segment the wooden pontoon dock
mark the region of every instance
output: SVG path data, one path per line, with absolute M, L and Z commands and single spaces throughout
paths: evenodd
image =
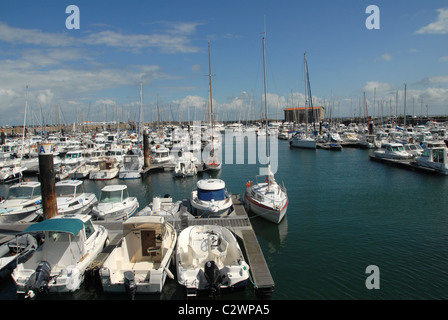
M 270 297 L 274 291 L 275 285 L 257 238 L 243 204 L 238 195 L 232 195 L 234 211 L 226 217 L 216 218 L 197 218 L 188 213 L 187 209 L 184 205 L 178 215 L 173 220 L 169 220 L 174 226 L 178 233 L 190 225 L 200 225 L 215 224 L 226 227 L 234 233 L 243 244 L 243 251 L 245 252 L 249 266 L 250 266 L 251 280 L 254 286 L 256 295 L 260 297 Z M 117 222 L 95 221 L 94 223 L 105 226 L 109 232 L 109 243 L 91 264 L 88 268 L 93 271 L 98 270 L 115 247 L 121 243 L 122 237 L 122 222 Z M 9 240 L 16 234 L 26 229 L 31 223 L 23 223 L 19 224 L 4 224 L 0 225 L 0 244 Z

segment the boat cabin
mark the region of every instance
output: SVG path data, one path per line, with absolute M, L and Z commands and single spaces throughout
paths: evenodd
M 217 201 L 221 201 L 226 199 L 226 195 L 225 182 L 219 179 L 205 179 L 197 182 L 197 195 L 199 200 L 206 201 L 210 201 L 212 200 Z

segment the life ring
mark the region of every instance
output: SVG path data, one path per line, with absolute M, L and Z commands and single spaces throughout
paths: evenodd
M 246 185 L 248 189 L 250 186 L 251 188 L 251 181 L 248 181 Z

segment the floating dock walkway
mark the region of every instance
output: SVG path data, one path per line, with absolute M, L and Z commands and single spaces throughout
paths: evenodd
M 370 160 L 398 167 L 407 169 L 413 171 L 421 172 L 423 173 L 439 175 L 443 175 L 443 173 L 432 168 L 431 168 L 420 166 L 412 159 L 406 160 L 390 159 L 377 157 L 373 155 L 370 155 Z
M 243 204 L 238 195 L 232 195 L 234 211 L 227 216 L 219 218 L 197 218 L 188 213 L 187 209 L 184 205 L 176 218 L 167 220 L 173 224 L 178 233 L 189 226 L 196 225 L 206 225 L 210 224 L 223 226 L 232 231 L 243 243 L 243 251 L 245 252 L 250 269 L 249 268 L 256 295 L 260 297 L 270 297 L 274 291 L 275 285 L 257 238 Z M 109 243 L 90 265 L 88 269 L 92 271 L 98 270 L 115 247 L 121 244 L 122 238 L 122 222 L 95 221 L 94 223 L 105 226 L 109 233 Z M 23 223 L 19 224 L 4 224 L 0 225 L 0 244 L 10 240 L 16 234 L 26 229 L 31 223 Z

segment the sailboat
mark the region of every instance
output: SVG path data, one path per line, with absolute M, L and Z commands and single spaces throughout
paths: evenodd
M 210 47 L 210 42 L 208 43 L 209 61 L 209 77 L 210 95 L 211 127 L 211 149 L 209 157 L 205 160 L 204 164 L 206 169 L 211 170 L 220 170 L 222 166 L 221 160 L 215 153 L 215 147 L 214 124 L 213 114 L 212 93 L 211 70 Z
M 251 181 L 247 181 L 246 190 L 244 196 L 244 200 L 248 210 L 269 221 L 279 224 L 286 214 L 289 201 L 285 187 L 278 184 L 275 179 L 274 174 L 271 170 L 269 143 L 268 138 L 266 138 L 266 146 L 268 163 L 267 173 L 264 177 L 264 181 L 254 183 Z M 266 121 L 266 137 L 268 136 L 268 124 L 267 99 L 266 73 L 265 60 L 265 39 L 263 36 L 263 50 L 264 72 L 265 109 Z
M 296 132 L 289 142 L 291 147 L 299 148 L 312 149 L 317 149 L 317 141 L 310 136 L 308 130 L 308 102 L 313 112 L 312 96 L 309 81 L 308 68 L 306 58 L 306 54 L 304 54 L 305 79 L 305 80 L 305 97 L 308 97 L 309 100 L 305 99 L 305 119 L 306 124 L 304 132 Z

